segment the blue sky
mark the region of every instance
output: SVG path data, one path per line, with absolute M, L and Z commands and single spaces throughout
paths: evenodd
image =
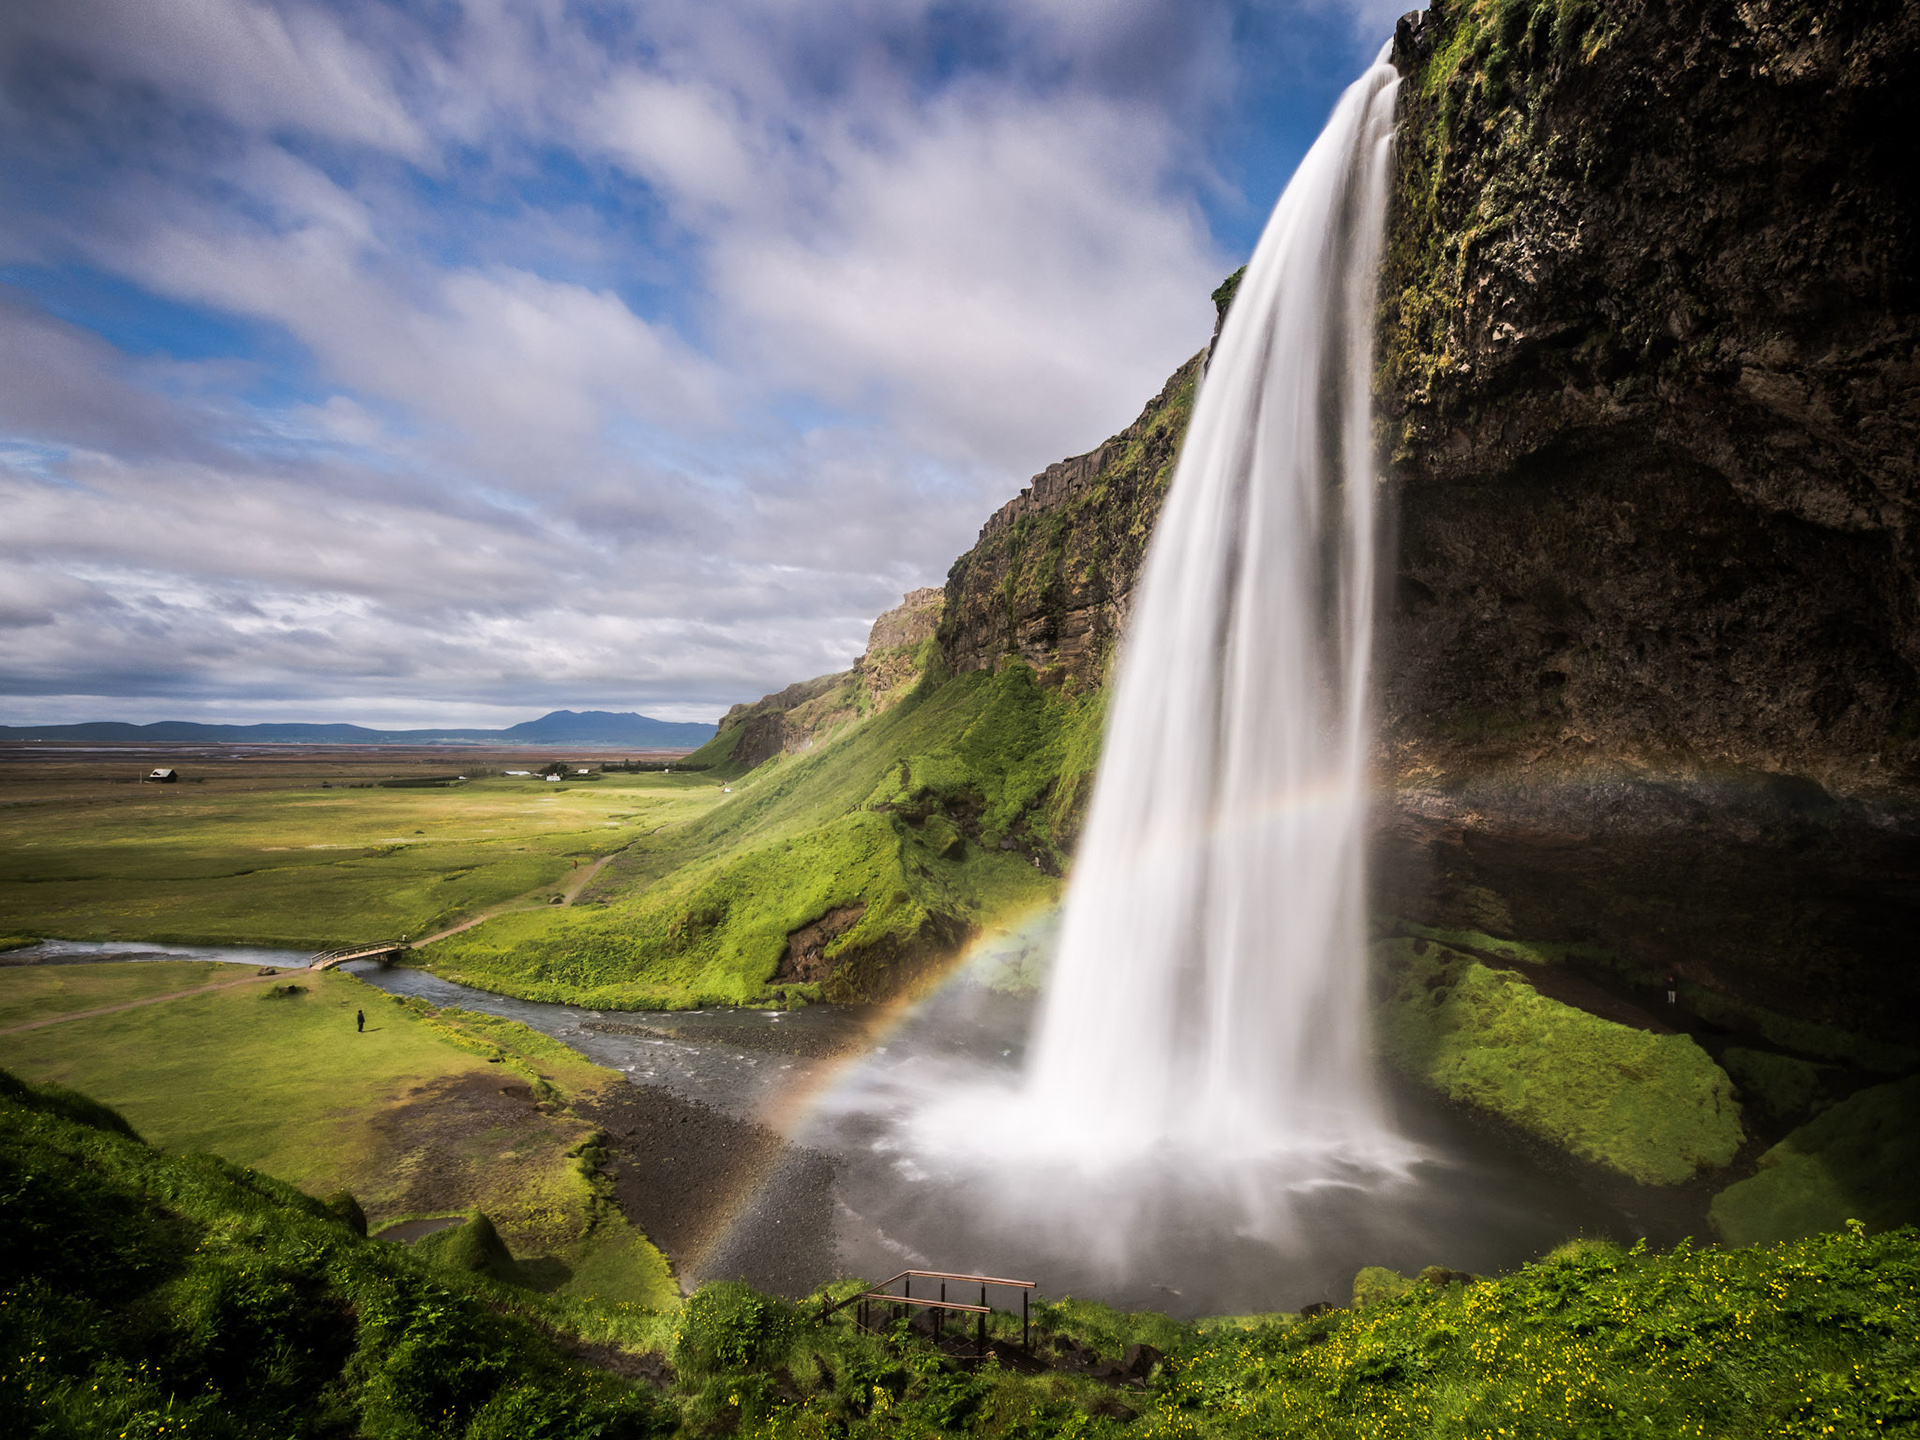
M 1402 5 L 1359 0 L 980 0 L 680 0 L 625 4 L 530 1 L 13 0 L 0 21 L 0 724 L 103 718 L 340 719 L 382 723 L 504 723 L 568 705 L 695 719 L 852 660 L 874 616 L 911 587 L 938 583 L 989 513 L 1041 468 L 1120 429 L 1209 333 L 1208 291 L 1249 252 L 1268 210 L 1339 93 L 1376 52 Z

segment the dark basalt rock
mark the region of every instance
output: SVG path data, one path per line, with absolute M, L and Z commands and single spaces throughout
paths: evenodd
M 1913 1033 L 1920 982 L 1910 943 L 1920 911 L 1920 594 L 1913 531 L 1920 446 L 1920 197 L 1907 176 L 1920 105 L 1920 7 L 1876 0 L 1824 4 L 1750 3 L 1471 6 L 1447 0 L 1396 37 L 1402 87 L 1401 169 L 1383 284 L 1383 381 L 1398 557 L 1377 653 L 1386 762 L 1401 784 L 1383 824 L 1380 907 L 1442 925 L 1591 943 L 1630 979 L 1662 975 L 1777 1012 L 1896 1039 Z
M 1403 764 L 1620 750 L 1799 772 L 1855 788 L 1920 780 L 1920 583 L 1912 537 L 1920 448 L 1919 195 L 1907 175 L 1920 114 L 1920 9 L 1883 0 L 1725 5 L 1626 3 L 1568 9 L 1520 0 L 1476 10 L 1455 0 L 1434 6 L 1413 42 L 1403 21 L 1402 163 L 1384 283 L 1385 390 L 1400 557 L 1379 675 L 1389 742 Z

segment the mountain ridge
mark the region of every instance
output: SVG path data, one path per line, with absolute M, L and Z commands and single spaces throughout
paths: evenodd
M 358 744 L 404 743 L 505 744 L 620 744 L 668 749 L 696 749 L 716 733 L 713 724 L 663 721 L 633 712 L 559 710 L 503 729 L 458 727 L 374 728 L 345 723 L 265 722 L 244 725 L 178 721 L 152 722 L 144 725 L 115 721 L 95 721 L 43 726 L 0 726 L 0 740 L 48 740 L 143 743 L 218 742 Z

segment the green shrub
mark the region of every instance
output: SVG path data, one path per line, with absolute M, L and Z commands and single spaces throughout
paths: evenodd
M 550 1381 L 537 1384 L 520 1384 L 502 1389 L 476 1414 L 466 1432 L 467 1440 L 645 1440 L 673 1433 L 678 1419 L 671 1407 L 638 1390 L 609 1384 L 557 1386 Z
M 506 1284 L 520 1285 L 525 1283 L 521 1268 L 488 1216 L 476 1210 L 469 1213 L 464 1223 L 433 1232 L 420 1238 L 413 1247 L 417 1255 L 434 1265 L 488 1277 Z
M 776 1368 L 785 1362 L 805 1321 L 791 1304 L 765 1296 L 738 1282 L 712 1282 L 699 1288 L 684 1306 L 671 1357 L 678 1372 L 696 1379 Z
M 1356 1310 L 1380 1301 L 1396 1299 L 1412 1290 L 1416 1282 L 1390 1269 L 1376 1266 L 1364 1267 L 1355 1275 L 1352 1291 L 1352 1305 Z
M 326 1209 L 357 1235 L 364 1237 L 368 1234 L 368 1220 L 358 1199 L 351 1191 L 341 1190 L 328 1195 L 323 1202 Z

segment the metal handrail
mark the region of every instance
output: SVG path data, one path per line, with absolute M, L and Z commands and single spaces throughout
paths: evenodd
M 857 1303 L 861 1305 L 859 1321 L 862 1328 L 867 1328 L 868 1304 L 875 1301 L 897 1305 L 914 1305 L 934 1311 L 936 1344 L 941 1337 L 941 1315 L 947 1311 L 970 1313 L 977 1316 L 977 1346 L 982 1356 L 987 1352 L 986 1323 L 993 1309 L 985 1303 L 988 1286 L 1019 1288 L 1022 1293 L 1023 1348 L 1030 1349 L 1030 1293 L 1037 1288 L 1037 1282 L 946 1272 L 909 1270 L 898 1273 L 879 1285 L 823 1307 L 815 1318 L 822 1322 L 838 1310 Z M 981 1303 L 977 1305 L 945 1300 L 945 1281 L 955 1281 L 981 1285 Z M 939 1300 L 911 1296 L 911 1282 L 915 1277 L 942 1281 Z M 902 1294 L 887 1293 L 894 1282 L 905 1282 Z
M 823 1319 L 834 1312 L 863 1298 L 888 1298 L 874 1292 L 886 1290 L 898 1281 L 920 1278 L 960 1281 L 976 1284 L 1011 1287 L 1031 1291 L 1037 1288 L 1037 1282 L 1007 1279 L 971 1274 L 917 1270 L 908 1270 L 897 1274 L 880 1283 L 871 1291 L 849 1297 L 824 1308 L 816 1318 Z M 904 1300 L 911 1297 L 901 1296 L 896 1298 Z

